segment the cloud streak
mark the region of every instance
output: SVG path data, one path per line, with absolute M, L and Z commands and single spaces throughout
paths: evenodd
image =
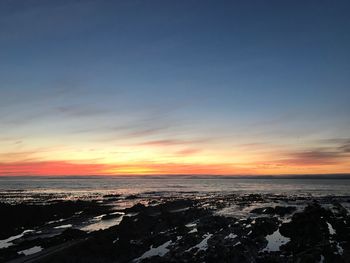
M 164 147 L 169 146 L 185 145 L 196 144 L 206 142 L 210 141 L 208 140 L 210 139 L 204 140 L 205 139 L 199 140 L 201 139 L 195 140 L 190 140 L 172 139 L 163 139 L 161 140 L 153 140 L 140 143 L 139 144 L 139 145 L 150 146 Z
M 189 149 L 184 149 L 176 152 L 176 154 L 180 155 L 181 156 L 187 156 L 197 154 L 203 151 L 201 149 L 191 148 L 187 148 Z
M 333 165 L 340 164 L 345 162 L 350 161 L 350 140 L 346 139 L 333 139 L 326 142 L 332 142 L 332 145 L 321 147 L 323 148 L 314 148 L 308 149 L 301 151 L 289 152 L 283 156 L 283 161 L 276 161 L 276 163 L 280 164 L 296 166 L 314 166 Z
M 310 150 L 312 151 L 307 151 L 297 152 L 289 154 L 288 158 L 283 162 L 290 165 L 324 165 L 335 164 L 340 163 L 342 158 L 346 157 L 340 152 L 330 151 L 314 150 Z

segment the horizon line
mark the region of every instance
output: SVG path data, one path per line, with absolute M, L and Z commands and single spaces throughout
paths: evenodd
M 150 178 L 159 177 L 157 178 L 163 177 L 172 178 L 170 177 L 195 178 L 212 178 L 217 177 L 230 179 L 254 179 L 258 178 L 263 179 L 271 179 L 275 178 L 282 179 L 304 179 L 302 178 L 309 179 L 350 179 L 350 173 L 328 173 L 326 174 L 265 174 L 259 175 L 255 174 L 245 175 L 234 175 L 212 174 L 151 174 L 115 174 L 111 175 L 107 174 L 100 174 L 88 175 L 84 174 L 78 175 L 25 175 L 0 175 L 0 178 L 13 178 L 15 177 L 20 178 L 39 177 L 62 178 L 62 177 L 69 178 L 78 178 L 101 177 L 121 177 L 126 178 L 139 177 Z

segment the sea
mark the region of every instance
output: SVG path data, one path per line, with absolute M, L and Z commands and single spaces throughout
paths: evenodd
M 350 195 L 350 179 L 314 178 L 261 178 L 253 177 L 249 178 L 235 177 L 222 177 L 168 176 L 131 176 L 127 177 L 113 176 L 87 176 L 71 177 L 67 176 L 63 177 L 42 176 L 38 177 L 26 176 L 21 177 L 17 176 L 13 177 L 0 177 L 0 201 L 9 201 L 13 202 L 27 200 L 41 196 L 47 198 L 48 195 L 54 198 L 78 199 L 95 198 L 100 195 L 116 194 L 125 195 L 152 195 L 156 197 L 166 195 L 206 194 L 210 193 L 235 194 L 260 194 L 320 196 L 345 196 Z

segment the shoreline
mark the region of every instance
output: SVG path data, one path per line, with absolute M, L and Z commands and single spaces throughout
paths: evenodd
M 128 195 L 112 194 L 104 195 L 102 199 L 84 201 L 80 200 L 70 201 L 58 200 L 45 203 L 1 205 L 0 212 L 5 212 L 4 207 L 9 206 L 14 210 L 12 218 L 21 217 L 27 223 L 33 209 L 40 210 L 43 218 L 38 217 L 30 224 L 17 226 L 17 230 L 2 237 L 0 242 L 12 235 L 18 235 L 20 230 L 31 229 L 20 237 L 10 241 L 13 245 L 0 249 L 0 261 L 28 262 L 96 262 L 163 262 L 293 262 L 297 257 L 301 260 L 308 258 L 313 262 L 319 262 L 323 257 L 326 261 L 337 262 L 346 262 L 350 254 L 350 196 L 311 196 L 260 194 L 229 194 L 215 193 L 199 194 L 194 192 L 186 196 L 148 195 Z M 41 250 L 25 257 L 17 252 L 36 247 Z M 8 230 L 15 221 L 9 220 Z M 67 246 L 72 242 L 74 246 Z M 60 249 L 53 249 L 57 245 Z

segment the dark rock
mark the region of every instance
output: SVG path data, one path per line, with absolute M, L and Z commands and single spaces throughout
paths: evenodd
M 144 205 L 140 203 L 139 203 L 135 205 L 130 208 L 125 209 L 125 212 L 128 213 L 137 213 L 142 211 L 146 208 L 145 205 Z
M 252 229 L 254 237 L 255 236 L 261 236 L 266 237 L 264 236 L 269 235 L 276 231 L 278 229 L 279 221 L 277 218 L 273 218 L 263 217 L 261 218 L 256 218 L 255 220 L 255 224 L 252 225 Z
M 124 198 L 127 200 L 131 200 L 139 198 L 139 196 L 137 195 L 129 195 Z
M 326 218 L 328 218 L 330 213 L 316 203 L 311 205 L 307 206 L 303 212 L 294 214 L 290 223 L 286 223 L 282 224 L 280 228 L 280 232 L 283 236 L 290 237 L 291 240 L 285 247 L 287 250 L 297 254 L 298 253 L 306 251 L 309 251 L 307 255 L 304 256 L 307 258 L 315 258 L 310 256 L 310 254 L 314 248 L 322 244 L 328 243 L 329 234 L 328 229 L 326 222 Z
M 296 211 L 296 207 L 294 206 L 276 206 L 274 210 L 275 210 L 274 213 L 280 216 L 284 216 L 288 214 L 290 214 Z
M 123 195 L 117 194 L 106 194 L 108 195 L 103 195 L 103 198 L 118 198 L 122 196 Z
M 82 238 L 87 236 L 87 233 L 84 231 L 77 229 L 71 228 L 63 231 L 61 235 L 65 240 L 69 240 Z

